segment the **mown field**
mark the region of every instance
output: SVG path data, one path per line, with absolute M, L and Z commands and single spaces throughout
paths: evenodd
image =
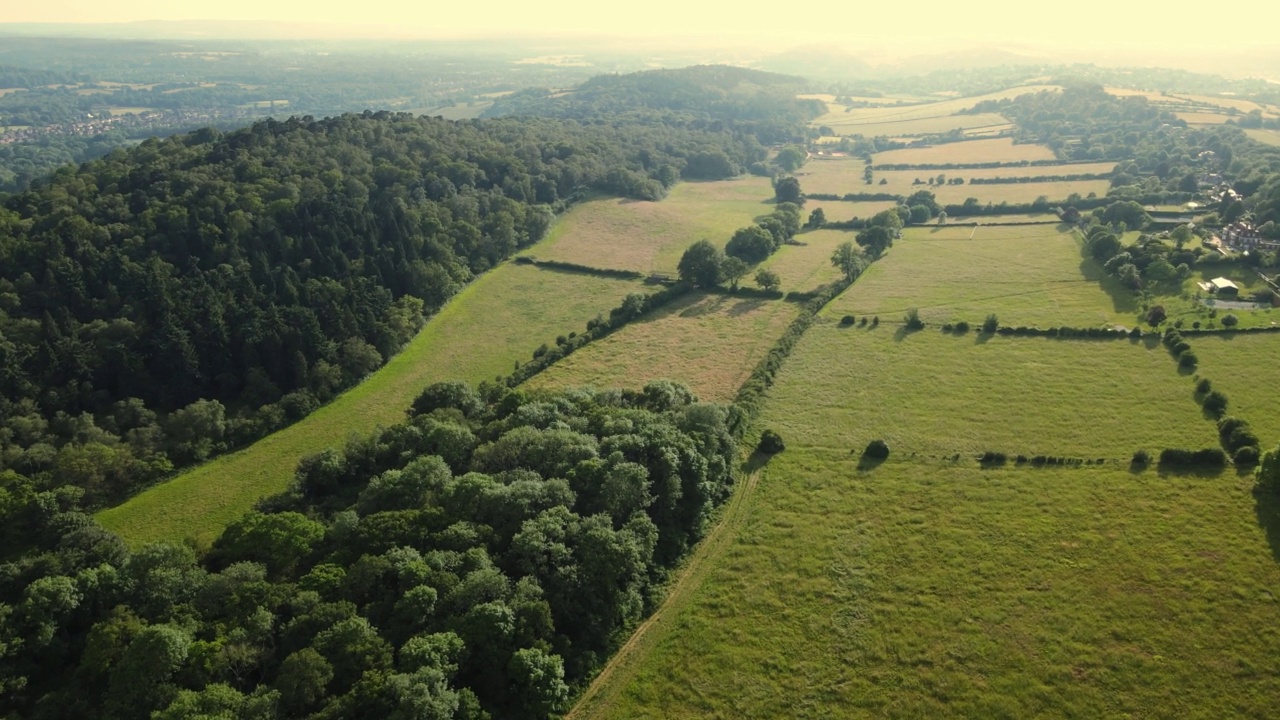
M 1248 478 L 1163 476 L 1107 467 L 1047 470 L 952 468 L 894 458 L 866 473 L 844 449 L 822 450 L 794 436 L 765 469 L 736 536 L 704 564 L 710 568 L 679 610 L 655 623 L 645 652 L 614 672 L 609 684 L 576 714 L 577 718 L 921 718 L 1268 717 L 1280 693 L 1280 614 L 1275 595 L 1280 576 L 1274 548 L 1258 521 Z
M 640 283 L 541 270 L 508 263 L 479 278 L 450 302 L 395 358 L 365 381 L 296 424 L 266 437 L 249 447 L 199 466 L 97 515 L 99 522 L 134 547 L 160 540 L 179 542 L 189 538 L 204 546 L 210 543 L 226 524 L 250 509 L 258 498 L 285 490 L 301 457 L 344 443 L 349 436 L 366 436 L 378 426 L 396 423 L 421 389 L 432 382 L 458 378 L 472 383 L 510 373 L 515 362 L 528 360 L 534 348 L 566 332 L 583 330 L 587 320 L 618 305 L 627 293 L 645 291 Z
M 1257 335 L 1233 334 L 1191 335 L 1190 342 L 1200 360 L 1199 375 L 1210 380 L 1213 386 L 1226 394 L 1229 400 L 1227 414 L 1247 419 L 1259 437 L 1264 450 L 1275 448 L 1280 442 L 1280 385 L 1276 381 L 1276 358 L 1280 356 L 1280 334 L 1266 334 Z
M 1139 308 L 1129 292 L 1106 292 L 1117 283 L 1113 278 L 1098 279 L 1103 273 L 1096 263 L 1081 256 L 1079 235 L 1055 225 L 1028 226 L 961 226 L 908 228 L 883 258 L 876 262 L 858 282 L 824 309 L 824 316 L 835 320 L 846 314 L 879 316 L 883 322 L 898 323 L 909 308 L 917 308 L 924 321 L 935 324 L 963 320 L 976 327 L 988 314 L 995 313 L 1004 325 L 1092 327 L 1115 324 L 1133 326 Z
M 803 207 L 803 216 L 805 220 L 814 209 L 822 208 L 827 221 L 846 221 L 855 217 L 864 218 L 869 218 L 887 209 L 891 209 L 898 204 L 894 201 L 834 201 L 807 199 Z M 875 188 L 867 189 L 859 188 L 851 192 L 876 192 Z
M 1246 129 L 1244 132 L 1253 139 L 1266 144 L 1280 146 L 1280 132 L 1268 129 Z
M 865 163 L 859 158 L 846 157 L 824 158 L 810 160 L 796 175 L 804 192 L 843 195 L 849 193 L 887 193 L 907 195 L 922 189 L 932 191 L 941 204 L 960 204 L 971 196 L 983 203 L 992 202 L 1027 203 L 1042 195 L 1052 200 L 1063 200 L 1073 193 L 1086 197 L 1090 193 L 1105 194 L 1109 186 L 1108 180 L 1096 180 L 970 185 L 971 178 L 1014 177 L 1034 177 L 1107 173 L 1114 169 L 1114 163 L 1098 163 L 1033 167 L 962 169 L 946 171 L 918 170 L 874 171 L 872 184 L 866 184 L 864 177 Z M 927 185 L 928 179 L 943 175 L 945 179 L 964 178 L 965 184 Z
M 746 176 L 734 180 L 677 184 L 661 202 L 614 199 L 593 200 L 575 207 L 555 224 L 546 240 L 528 253 L 540 259 L 570 262 L 590 266 L 624 270 L 674 272 L 684 250 L 697 240 L 706 239 L 722 247 L 736 229 L 752 224 L 753 218 L 770 213 L 773 190 L 768 178 Z
M 879 436 L 898 452 L 919 454 L 937 460 L 957 452 L 964 456 L 989 450 L 1013 455 L 1056 455 L 1127 462 L 1136 449 L 1217 447 L 1216 431 L 1194 402 L 1192 380 L 1179 374 L 1175 361 L 1160 343 L 1123 340 L 1067 340 L 943 333 L 936 326 L 913 332 L 882 322 L 878 328 L 843 327 L 828 321 L 809 330 L 770 395 L 770 424 L 787 438 L 800 438 L 805 446 L 861 451 L 868 441 Z
M 1010 98 L 1027 93 L 1058 89 L 1058 86 L 1035 85 L 1014 88 L 979 96 L 947 99 L 916 104 L 857 108 L 828 102 L 828 112 L 813 121 L 812 125 L 830 127 L 837 135 L 892 136 L 911 136 L 945 132 L 955 129 L 966 129 L 1007 126 L 1009 121 L 1001 115 L 990 113 L 969 114 L 961 115 L 956 113 L 973 107 L 984 100 Z
M 875 164 L 931 164 L 1009 162 L 1048 160 L 1056 159 L 1054 153 L 1047 146 L 1032 144 L 1015 144 L 1011 138 L 994 138 L 939 144 L 928 147 L 899 149 L 877 153 L 872 157 Z
M 586 347 L 561 360 L 526 383 L 530 389 L 581 387 L 641 389 L 650 380 L 669 379 L 686 384 L 702 401 L 728 403 L 764 355 L 798 313 L 798 305 L 790 302 L 699 293 L 684 299 L 646 319 L 631 324 L 603 340 Z

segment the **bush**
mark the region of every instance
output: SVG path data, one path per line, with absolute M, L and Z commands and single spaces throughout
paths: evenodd
M 760 452 L 771 455 L 781 452 L 786 448 L 781 435 L 770 429 L 766 429 L 762 434 L 757 448 Z
M 1144 467 L 1150 464 L 1151 460 L 1150 454 L 1145 449 L 1140 449 L 1133 454 L 1131 461 L 1131 465 L 1138 467 Z
M 1213 468 L 1224 468 L 1228 459 L 1224 451 L 1218 448 L 1200 450 L 1170 449 L 1161 450 L 1159 465 L 1165 468 L 1188 467 Z
M 1195 390 L 1197 394 L 1204 395 L 1209 393 L 1212 388 L 1210 380 L 1206 378 L 1202 378 L 1197 382 Z
M 910 308 L 904 316 L 904 323 L 907 329 L 912 330 L 918 330 L 924 328 L 924 322 L 922 321 L 916 308 Z
M 1229 328 L 1234 327 L 1239 323 L 1238 317 L 1233 314 L 1226 314 L 1221 320 L 1222 325 Z
M 989 314 L 985 319 L 982 325 L 982 331 L 988 334 L 992 334 L 996 332 L 999 326 L 998 317 L 994 314 Z
M 1260 452 L 1258 446 L 1245 446 L 1237 449 L 1233 457 L 1233 461 L 1237 466 L 1246 467 L 1255 465 L 1259 462 Z
M 879 320 L 878 315 L 872 318 L 871 325 L 873 327 L 877 327 L 880 321 Z
M 970 326 L 968 322 L 963 320 L 956 323 L 954 327 L 956 333 L 960 334 L 964 334 L 970 331 Z
M 889 456 L 889 448 L 883 440 L 877 439 L 870 442 L 864 450 L 863 457 L 879 460 L 883 460 Z
M 861 327 L 865 327 L 868 323 L 868 317 L 864 316 L 860 319 L 859 326 Z
M 1198 357 L 1189 348 L 1178 355 L 1178 363 L 1180 367 L 1187 369 L 1194 369 L 1198 364 Z
M 985 466 L 995 466 L 1004 465 L 1007 461 L 1007 457 L 1004 453 L 991 451 L 985 451 L 979 458 L 979 462 Z
M 1215 418 L 1220 418 L 1225 413 L 1228 403 L 1228 399 L 1222 391 L 1213 390 L 1206 395 L 1202 403 L 1204 410 Z
M 1129 331 L 1129 336 L 1133 339 L 1141 339 L 1143 334 L 1140 327 L 1136 326 Z
M 840 323 L 841 326 L 849 326 L 853 325 L 856 321 L 855 316 L 850 315 L 846 315 L 841 318 Z

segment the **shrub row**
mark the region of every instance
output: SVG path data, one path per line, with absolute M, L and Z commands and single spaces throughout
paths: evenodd
M 889 193 L 849 193 L 842 195 L 826 193 L 806 193 L 806 199 L 833 201 L 848 201 L 852 202 L 865 201 L 894 201 L 901 202 L 905 200 L 905 196 Z
M 599 268 L 573 263 L 548 260 L 539 260 L 530 256 L 518 256 L 513 260 L 516 264 L 531 265 L 547 269 L 595 275 L 608 278 L 634 280 L 646 277 L 644 273 L 633 271 Z
M 1137 328 L 1128 331 L 1120 329 L 1104 328 L 1083 328 L 1061 327 L 1043 328 L 1019 326 L 1000 326 L 996 332 L 1001 335 L 1065 338 L 1117 339 L 1141 337 L 1141 330 Z
M 1241 466 L 1249 466 L 1257 463 L 1261 454 L 1259 437 L 1252 430 L 1247 421 L 1233 417 L 1222 417 L 1217 424 L 1220 440 L 1225 452 L 1231 455 L 1236 465 Z
M 1237 327 L 1217 329 L 1205 328 L 1183 328 L 1178 331 L 1184 335 L 1204 334 L 1261 333 L 1280 332 L 1280 325 L 1274 326 L 1264 326 L 1241 328 Z
M 1057 466 L 1079 466 L 1096 464 L 1100 465 L 1106 462 L 1106 458 L 1082 458 L 1062 456 L 1041 455 L 1029 456 L 1021 454 L 1012 457 L 1013 462 L 1018 466 L 1029 465 L 1034 467 Z M 1012 459 L 1006 453 L 995 451 L 986 451 L 977 457 L 978 462 L 985 467 L 999 467 L 1007 464 Z
M 509 387 L 516 387 L 556 362 L 595 340 L 601 339 L 632 321 L 689 293 L 694 288 L 686 283 L 678 283 L 653 294 L 632 293 L 626 297 L 621 305 L 611 310 L 608 318 L 599 315 L 587 323 L 585 332 L 558 338 L 556 347 L 542 346 L 534 351 L 532 360 L 516 367 L 510 375 L 499 381 Z
M 1176 449 L 1169 448 L 1161 451 L 1158 464 L 1161 469 L 1192 468 L 1200 468 L 1217 469 L 1224 468 L 1227 463 L 1227 456 L 1223 450 L 1218 448 L 1210 448 L 1198 450 Z
M 873 170 L 880 171 L 925 170 L 997 169 L 1002 168 L 1033 167 L 1053 166 L 1079 164 L 1091 164 L 1104 161 L 1091 159 L 1083 160 L 1067 161 L 1056 159 L 1045 159 L 1047 160 L 998 162 L 964 163 L 930 163 L 914 164 L 894 163 L 873 165 Z
M 1085 174 L 1063 175 L 1020 176 L 981 178 L 971 178 L 967 181 L 971 185 L 1020 184 L 1044 182 L 1060 182 L 1102 180 L 1111 178 L 1112 173 L 1083 173 Z

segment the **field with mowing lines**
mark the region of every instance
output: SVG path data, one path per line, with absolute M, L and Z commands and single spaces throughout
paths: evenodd
M 958 129 L 975 132 L 996 127 L 1009 128 L 1009 120 L 1002 115 L 988 113 L 886 120 L 859 118 L 856 110 L 849 113 L 840 113 L 841 117 L 829 114 L 826 121 L 814 123 L 832 128 L 837 134 L 845 136 L 860 135 L 867 137 L 908 137 L 944 133 Z
M 900 149 L 873 154 L 873 164 L 932 164 L 1010 162 L 1049 160 L 1055 159 L 1054 153 L 1047 146 L 1032 144 L 1015 144 L 1010 137 L 937 144 L 929 147 Z
M 480 277 L 443 308 L 400 354 L 366 380 L 301 421 L 263 439 L 249 447 L 199 466 L 97 515 L 99 522 L 134 547 L 160 540 L 179 542 L 189 538 L 206 547 L 226 524 L 248 511 L 259 498 L 286 489 L 300 457 L 343 444 L 350 435 L 366 436 L 378 426 L 396 423 L 423 387 L 439 380 L 459 379 L 474 383 L 511 372 L 514 362 L 528 360 L 533 349 L 563 333 L 582 330 L 587 320 L 618 305 L 626 294 L 645 290 L 640 283 L 540 270 L 508 263 Z
M 1280 385 L 1276 381 L 1276 360 L 1280 355 L 1280 334 L 1265 333 L 1259 335 L 1235 334 L 1189 335 L 1189 341 L 1200 360 L 1199 375 L 1209 379 L 1214 387 L 1227 395 L 1229 401 L 1228 414 L 1248 420 L 1259 437 L 1264 450 L 1274 449 L 1280 441 Z
M 1048 90 L 1060 90 L 1060 86 L 1046 85 L 1028 85 L 977 96 L 954 98 L 919 104 L 869 108 L 852 108 L 846 114 L 844 106 L 832 105 L 831 112 L 813 121 L 813 125 L 826 125 L 834 127 L 831 121 L 840 121 L 844 115 L 846 120 L 890 122 L 950 116 L 973 107 L 984 101 L 991 100 L 1010 99 L 1025 94 Z
M 1098 174 L 1110 172 L 1115 163 L 1096 163 L 1031 167 L 973 169 L 942 171 L 921 170 L 875 171 L 871 186 L 864 183 L 865 164 L 860 158 L 814 158 L 796 173 L 804 192 L 841 195 L 862 192 L 880 192 L 907 195 L 922 189 L 932 191 L 941 204 L 960 204 L 970 197 L 977 198 L 981 203 L 994 202 L 1025 203 L 1043 195 L 1052 200 L 1063 200 L 1074 192 L 1086 197 L 1090 192 L 1104 195 L 1109 186 L 1108 180 L 1099 180 L 970 185 L 968 181 L 973 178 L 1012 177 L 1030 177 L 1060 175 Z M 927 180 L 939 176 L 965 178 L 965 185 L 927 186 Z M 914 184 L 917 179 L 926 184 Z
M 723 181 L 678 183 L 666 198 L 658 203 L 624 199 L 594 200 L 577 206 L 556 222 L 547 238 L 529 253 L 539 259 L 569 262 L 590 266 L 625 270 L 674 272 L 684 250 L 699 239 L 706 239 L 723 248 L 735 230 L 750 225 L 755 218 L 772 212 L 773 191 L 769 179 L 755 176 Z
M 644 320 L 633 323 L 606 338 L 569 355 L 526 383 L 527 388 L 563 388 L 584 386 L 639 389 L 654 379 L 671 379 L 688 385 L 703 402 L 729 403 L 752 370 L 798 313 L 798 305 L 786 301 L 699 294 L 685 298 Z
M 1229 473 L 1213 478 L 1169 477 L 1112 468 L 1034 470 L 953 468 L 892 458 L 875 470 L 860 472 L 848 451 L 812 449 L 802 437 L 787 437 L 788 449 L 767 464 L 730 537 L 718 544 L 678 606 L 653 626 L 640 653 L 618 670 L 575 718 L 788 718 L 1267 717 L 1280 693 L 1280 616 L 1275 595 L 1280 567 L 1256 518 L 1249 480 Z M 869 429 L 850 429 L 865 441 Z
M 1133 325 L 1138 309 L 1129 292 L 1110 294 L 1097 282 L 1102 270 L 1092 261 L 1081 257 L 1078 235 L 1051 225 L 968 228 L 964 226 L 908 228 L 883 258 L 874 263 L 860 280 L 823 310 L 826 317 L 836 319 L 846 314 L 880 316 L 882 321 L 899 322 L 908 308 L 917 307 L 924 321 L 936 324 L 963 319 L 976 326 L 990 313 L 996 313 L 1003 325 L 1094 327 L 1109 324 Z
M 1176 112 L 1175 115 L 1180 119 L 1184 120 L 1190 125 L 1216 125 L 1223 124 L 1231 117 L 1223 113 L 1201 112 Z
M 1127 463 L 1134 450 L 1170 447 L 1217 447 L 1216 431 L 1194 402 L 1192 380 L 1179 374 L 1175 362 L 1160 343 L 1123 340 L 1069 340 L 950 334 L 931 326 L 914 333 L 884 322 L 878 328 L 840 327 L 832 320 L 814 327 L 804 337 L 770 394 L 770 425 L 786 438 L 803 438 L 803 444 L 829 449 L 860 450 L 874 437 L 881 437 L 897 452 L 939 456 L 980 453 L 987 450 L 1031 456 L 1039 454 L 1108 459 Z
M 841 272 L 831 264 L 830 259 L 836 247 L 847 241 L 854 241 L 856 232 L 823 229 L 805 232 L 796 237 L 795 241 L 800 244 L 783 246 L 761 266 L 775 271 L 780 277 L 782 290 L 806 292 L 815 290 L 840 278 Z

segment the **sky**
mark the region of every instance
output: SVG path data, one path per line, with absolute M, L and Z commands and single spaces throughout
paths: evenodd
M 1025 43 L 1097 48 L 1160 47 L 1169 49 L 1274 47 L 1273 28 L 1280 19 L 1280 3 L 1257 0 L 1234 1 L 1220 31 L 1205 31 L 1205 21 L 1215 14 L 1170 6 L 1157 10 L 1153 4 L 1105 0 L 1077 0 L 1062 4 L 1040 4 L 1007 0 L 916 0 L 910 3 L 812 0 L 796 3 L 701 3 L 688 0 L 652 0 L 636 3 L 602 2 L 598 0 L 489 0 L 485 2 L 362 0 L 217 0 L 213 2 L 176 2 L 172 0 L 0 0 L 0 22 L 108 22 L 200 20 L 307 22 L 365 26 L 358 35 L 376 34 L 476 38 L 509 35 L 538 35 L 701 36 L 718 41 L 744 40 L 784 45 L 807 41 L 902 47 L 907 55 L 926 51 L 935 42 Z

